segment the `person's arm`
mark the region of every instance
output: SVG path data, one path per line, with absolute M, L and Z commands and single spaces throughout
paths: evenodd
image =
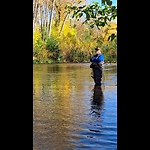
M 90 58 L 90 62 L 92 62 L 92 52 L 89 52 Z
M 92 61 L 96 58 L 93 56 L 92 57 L 92 52 L 89 52 L 90 58 L 90 62 L 94 62 Z
M 95 57 L 91 57 L 90 60 L 92 63 L 95 59 Z
M 105 64 L 104 63 L 104 56 L 105 55 L 101 54 L 98 59 L 98 63 L 101 65 Z
M 98 58 L 99 63 L 100 62 L 103 62 L 104 60 L 104 55 L 102 53 Z

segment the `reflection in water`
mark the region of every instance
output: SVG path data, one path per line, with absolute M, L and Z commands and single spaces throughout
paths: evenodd
M 95 86 L 93 90 L 94 83 L 91 78 L 89 64 L 59 64 L 57 65 L 34 65 L 34 69 L 33 96 L 34 101 L 33 102 L 33 150 L 76 150 L 85 149 L 102 150 L 107 149 L 116 150 L 116 86 L 116 67 L 112 66 L 107 67 L 104 71 L 105 76 L 104 85 L 100 86 Z
M 90 121 L 89 125 L 90 124 L 89 130 L 92 132 L 100 132 L 100 128 L 97 127 L 103 126 L 102 125 L 101 110 L 104 103 L 104 97 L 103 93 L 102 88 L 101 86 L 94 86 L 93 93 L 93 95 L 91 99 L 91 114 L 90 112 L 91 119 L 88 121 Z M 93 138 L 92 136 L 91 138 Z
M 95 102 L 93 103 L 99 104 L 103 103 L 104 99 L 103 90 L 102 92 L 102 87 L 100 86 L 94 86 L 93 102 Z
M 104 97 L 103 93 L 102 88 L 101 86 L 94 86 L 93 93 L 93 95 L 91 105 L 91 109 L 92 113 L 90 114 L 94 114 L 99 117 L 100 117 L 100 112 L 102 105 L 104 102 Z

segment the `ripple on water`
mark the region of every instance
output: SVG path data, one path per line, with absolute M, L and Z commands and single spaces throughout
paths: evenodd
M 93 103 L 94 96 L 94 86 L 93 81 L 90 76 L 91 71 L 88 64 L 61 64 L 55 65 L 37 65 L 33 68 L 35 69 L 33 89 L 34 93 L 33 95 L 34 99 L 33 108 L 34 108 L 33 119 L 33 150 L 79 150 L 83 149 L 88 150 L 117 150 L 117 89 L 116 66 L 107 66 L 104 70 L 105 80 L 103 80 L 102 88 L 102 92 L 104 96 L 103 102 L 98 104 Z M 100 95 L 96 96 L 99 97 Z

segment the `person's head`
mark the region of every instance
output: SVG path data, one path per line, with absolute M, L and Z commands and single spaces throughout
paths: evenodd
M 96 54 L 101 54 L 102 51 L 101 48 L 97 47 L 96 49 L 95 47 Z

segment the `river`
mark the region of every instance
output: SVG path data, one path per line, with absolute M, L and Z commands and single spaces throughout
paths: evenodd
M 104 69 L 104 74 L 101 87 L 94 87 L 94 83 L 91 77 L 91 68 L 89 67 L 90 63 L 68 63 L 66 64 L 39 64 L 33 65 L 33 150 L 79 150 L 83 149 L 88 150 L 117 150 L 117 65 L 115 64 L 109 65 L 105 64 Z

